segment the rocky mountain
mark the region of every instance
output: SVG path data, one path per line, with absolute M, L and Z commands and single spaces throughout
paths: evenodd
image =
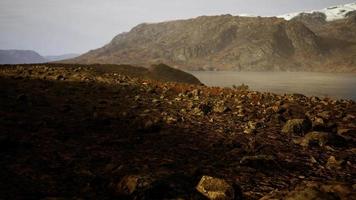
M 0 50 L 0 64 L 16 64 L 35 63 L 41 63 L 49 61 L 36 52 L 31 50 Z
M 155 63 L 164 63 L 181 69 L 194 70 L 233 70 L 256 71 L 319 71 L 356 72 L 356 45 L 354 37 L 356 27 L 355 16 L 352 11 L 345 13 L 345 18 L 328 22 L 324 13 L 305 14 L 299 15 L 291 20 L 274 17 L 244 17 L 228 15 L 214 16 L 204 16 L 192 19 L 149 24 L 145 23 L 134 27 L 130 32 L 119 34 L 108 44 L 101 48 L 92 51 L 67 62 L 82 63 L 110 63 L 114 64 L 121 63 L 145 66 Z
M 50 61 L 59 61 L 63 60 L 70 59 L 74 58 L 80 55 L 81 54 L 76 54 L 72 53 L 74 54 L 67 54 L 59 55 L 55 55 L 45 56 L 46 59 Z

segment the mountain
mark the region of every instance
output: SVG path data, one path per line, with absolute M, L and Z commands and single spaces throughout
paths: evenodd
M 35 63 L 43 63 L 49 61 L 36 52 L 31 50 L 0 50 L 0 64 L 16 64 Z
M 356 72 L 356 40 L 354 36 L 356 27 L 354 11 L 344 11 L 344 18 L 330 21 L 325 13 L 300 13 L 290 20 L 274 17 L 245 17 L 228 15 L 214 16 L 203 16 L 191 19 L 149 24 L 145 23 L 134 27 L 130 32 L 119 34 L 108 44 L 101 48 L 89 52 L 66 62 L 81 63 L 94 63 L 127 64 L 146 66 L 157 63 L 164 63 L 177 68 L 188 70 L 232 70 L 255 71 L 312 71 L 345 72 Z
M 71 54 L 57 55 L 55 55 L 45 56 L 46 59 L 50 61 L 59 61 L 69 59 L 71 59 L 79 56 L 81 54 L 73 54 L 75 53 Z

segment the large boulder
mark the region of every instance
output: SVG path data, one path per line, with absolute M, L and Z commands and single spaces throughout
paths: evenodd
M 209 199 L 212 200 L 231 200 L 235 199 L 235 193 L 233 187 L 223 179 L 216 178 L 209 176 L 203 176 L 200 181 L 196 187 L 198 191 Z
M 119 196 L 126 196 L 143 194 L 150 190 L 154 181 L 150 176 L 133 175 L 129 175 L 124 177 L 123 177 L 120 182 L 116 185 L 115 189 L 115 193 Z
M 304 147 L 312 146 L 313 145 L 317 145 L 321 147 L 325 146 L 331 139 L 333 137 L 331 133 L 312 131 L 314 132 L 310 132 L 303 137 L 295 140 L 295 143 L 300 145 Z
M 308 132 L 311 129 L 312 125 L 311 121 L 308 119 L 291 119 L 293 120 L 288 120 L 284 126 L 282 130 L 282 134 L 283 133 L 291 135 L 294 135 L 301 136 Z

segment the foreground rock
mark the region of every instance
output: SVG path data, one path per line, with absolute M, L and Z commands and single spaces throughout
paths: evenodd
M 212 200 L 234 200 L 235 198 L 235 193 L 233 187 L 226 182 L 225 180 L 208 176 L 203 176 L 200 181 L 196 187 L 197 190 L 209 199 Z
M 306 182 L 296 187 L 293 191 L 288 192 L 286 191 L 276 192 L 259 199 L 262 200 L 282 199 L 291 200 L 346 200 L 355 199 L 356 195 L 356 189 L 355 185 L 345 184 L 337 182 L 326 183 L 310 182 Z
M 126 176 L 116 185 L 115 192 L 120 196 L 128 196 L 132 195 L 136 193 L 136 195 L 140 194 L 140 196 L 144 196 L 145 192 L 147 192 L 152 186 L 153 180 L 151 177 L 147 176 L 144 176 L 132 175 L 130 176 Z
M 288 120 L 284 126 L 282 130 L 283 133 L 295 135 L 299 136 L 304 134 L 311 129 L 311 123 L 309 120 L 305 119 L 291 119 L 293 120 Z
M 302 145 L 300 146 L 306 147 L 310 146 L 315 145 L 322 147 L 324 147 L 327 143 L 331 142 L 330 141 L 333 137 L 331 133 L 322 132 L 318 132 L 314 131 L 307 134 L 303 137 L 297 140 L 296 139 L 296 143 Z

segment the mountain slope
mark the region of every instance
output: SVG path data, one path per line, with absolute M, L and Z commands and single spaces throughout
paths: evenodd
M 119 34 L 108 44 L 101 48 L 89 52 L 66 62 L 85 63 L 92 63 L 129 64 L 145 66 L 156 63 L 163 63 L 183 69 L 194 70 L 200 69 L 207 70 L 218 70 L 273 71 L 281 70 L 286 71 L 333 71 L 356 72 L 356 44 L 353 40 L 347 39 L 347 35 L 352 35 L 356 24 L 350 23 L 351 16 L 336 22 L 324 22 L 315 30 L 302 20 L 287 20 L 274 17 L 243 17 L 227 15 L 220 16 L 204 16 L 192 19 L 150 24 L 141 24 L 133 28 L 130 32 Z M 341 28 L 336 28 L 341 24 Z
M 49 61 L 36 52 L 31 50 L 0 50 L 0 64 L 15 64 L 34 63 L 41 63 Z

